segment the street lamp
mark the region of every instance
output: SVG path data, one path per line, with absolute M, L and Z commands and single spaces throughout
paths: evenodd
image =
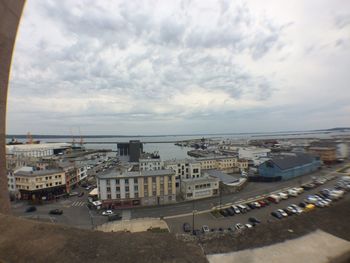
M 193 208 L 192 212 L 193 216 L 192 221 L 192 234 L 195 235 L 195 212 L 196 214 L 197 210 L 195 210 L 195 200 L 193 200 Z

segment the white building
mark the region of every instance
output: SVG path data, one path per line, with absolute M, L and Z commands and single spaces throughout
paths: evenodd
M 139 170 L 142 171 L 148 171 L 161 170 L 163 167 L 163 163 L 160 158 L 142 158 L 144 159 L 139 159 Z
M 164 164 L 165 169 L 171 169 L 175 172 L 176 182 L 176 187 L 179 187 L 180 185 L 181 180 L 186 179 L 194 178 L 198 178 L 201 177 L 201 168 L 200 163 L 194 160 L 188 159 L 184 159 L 180 160 L 173 160 L 165 161 Z
M 204 177 L 189 179 L 185 179 L 181 181 L 181 193 L 182 197 L 186 200 L 191 200 L 196 199 L 205 198 L 218 195 L 219 193 L 219 179 L 214 177 L 206 176 L 202 176 Z
M 27 157 L 40 157 L 51 156 L 58 152 L 62 151 L 66 149 L 71 148 L 71 145 L 67 143 L 45 143 L 43 144 L 28 144 L 10 145 L 6 145 L 6 153 L 8 154 L 12 154 L 16 156 Z

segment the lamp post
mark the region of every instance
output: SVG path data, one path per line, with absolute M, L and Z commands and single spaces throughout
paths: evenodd
M 193 200 L 193 206 L 192 215 L 193 213 L 192 222 L 192 234 L 195 235 L 195 214 L 197 211 L 195 209 L 195 200 Z

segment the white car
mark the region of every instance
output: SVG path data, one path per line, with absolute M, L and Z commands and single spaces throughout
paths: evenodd
M 114 214 L 113 213 L 113 211 L 111 210 L 107 210 L 103 212 L 102 211 L 102 215 L 106 216 Z
M 241 213 L 240 209 L 236 206 L 233 205 L 231 206 L 234 210 L 235 214 L 240 214 Z
M 291 207 L 293 207 L 295 209 L 296 213 L 297 214 L 301 214 L 303 211 L 303 209 L 295 204 L 292 204 Z
M 237 223 L 235 226 L 236 230 L 244 229 L 246 227 L 240 223 Z
M 288 191 L 288 195 L 291 196 L 295 197 L 298 196 L 298 192 L 296 190 L 292 189 L 291 189 L 289 190 Z
M 284 217 L 287 217 L 288 215 L 284 210 L 280 209 L 276 210 Z
M 210 231 L 209 227 L 207 225 L 203 225 L 202 228 L 203 233 L 209 233 Z
M 288 194 L 281 192 L 277 194 L 281 197 L 280 198 L 285 200 L 288 199 Z
M 244 225 L 246 226 L 245 227 L 249 229 L 254 227 L 250 224 L 248 223 Z

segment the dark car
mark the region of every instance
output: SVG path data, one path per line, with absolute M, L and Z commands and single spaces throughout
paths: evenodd
M 78 195 L 78 197 L 82 197 L 84 194 L 84 192 L 80 192 Z
M 196 229 L 194 230 L 193 231 L 193 235 L 194 235 L 198 236 L 202 234 L 202 232 L 200 230 Z
M 228 208 L 226 209 L 227 213 L 231 216 L 234 216 L 235 214 L 234 209 L 232 208 Z
M 31 206 L 27 208 L 26 211 L 27 212 L 35 212 L 37 210 L 35 206 Z
M 108 221 L 110 221 L 121 220 L 122 218 L 123 217 L 118 214 L 111 214 L 113 215 L 108 215 Z
M 300 206 L 298 207 L 305 208 L 307 204 L 303 202 L 300 202 L 299 205 Z
M 261 221 L 254 217 L 251 217 L 247 220 L 250 222 L 254 224 L 258 224 L 262 222 Z
M 256 208 L 254 204 L 252 203 L 248 203 L 247 206 L 252 209 L 255 209 Z
M 183 231 L 186 232 L 191 232 L 191 227 L 189 223 L 184 223 L 183 226 Z
M 225 209 L 221 209 L 223 210 L 220 210 L 220 214 L 224 216 L 225 217 L 227 217 L 229 215 L 227 211 Z
M 272 214 L 271 215 L 279 219 L 282 219 L 283 217 L 279 212 L 275 211 L 270 213 Z
M 50 210 L 49 213 L 50 214 L 58 215 L 62 215 L 63 214 L 63 210 L 59 209 L 52 209 L 54 210 Z

